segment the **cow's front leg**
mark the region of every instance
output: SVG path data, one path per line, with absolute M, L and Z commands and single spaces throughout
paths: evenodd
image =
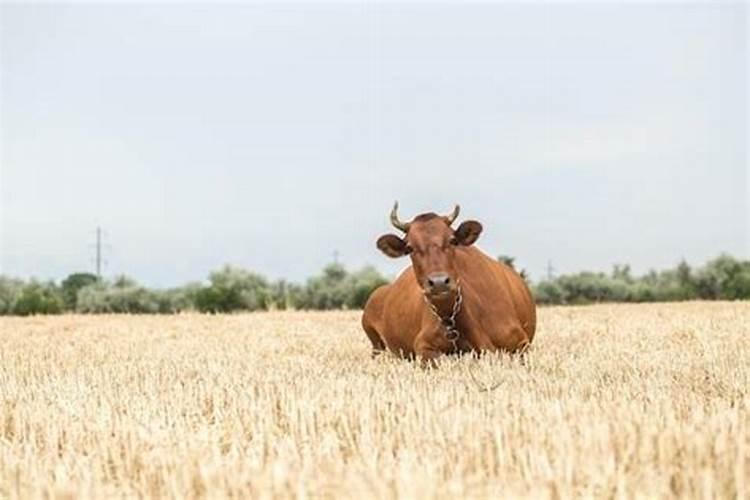
M 436 332 L 433 328 L 423 330 L 417 335 L 414 346 L 414 350 L 420 362 L 421 367 L 426 368 L 437 368 L 437 359 L 448 352 L 446 348 L 447 339 L 439 337 L 440 332 Z

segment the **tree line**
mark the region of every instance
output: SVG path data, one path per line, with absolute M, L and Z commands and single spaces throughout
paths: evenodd
M 282 280 L 272 281 L 259 274 L 238 267 L 226 266 L 210 273 L 207 283 L 189 283 L 183 286 L 169 289 L 150 289 L 123 275 L 111 280 L 103 280 L 90 273 L 73 273 L 59 283 L 53 281 L 23 280 L 0 276 L 0 315 L 58 314 L 68 312 L 91 313 L 127 313 L 168 314 L 190 311 L 217 313 L 279 309 L 325 310 L 362 308 L 373 290 L 388 281 L 376 270 L 369 266 L 351 273 L 337 263 L 325 267 L 320 274 L 311 278 L 303 285 Z
M 207 283 L 193 283 L 170 289 L 150 289 L 125 276 L 104 281 L 89 273 L 73 273 L 59 283 L 53 281 L 23 280 L 0 276 L 0 315 L 58 314 L 68 312 L 91 313 L 130 313 L 171 314 L 186 311 L 221 313 L 244 311 L 296 309 L 303 310 L 361 309 L 374 289 L 389 281 L 374 268 L 369 266 L 353 272 L 338 264 L 329 264 L 317 275 L 300 284 L 282 280 L 272 281 L 259 274 L 237 267 L 227 266 L 210 273 Z M 529 282 L 537 302 L 541 304 L 586 304 L 604 302 L 650 302 L 657 301 L 750 299 L 750 261 L 745 261 L 723 254 L 700 267 L 693 268 L 684 260 L 674 268 L 661 271 L 651 271 L 641 276 L 633 276 L 628 265 L 615 265 L 611 273 L 584 271 L 534 283 Z M 499 255 L 499 260 L 515 268 L 514 258 Z M 519 273 L 529 281 L 524 270 Z
M 750 299 L 750 261 L 736 259 L 729 255 L 723 254 L 694 269 L 684 259 L 675 268 L 658 271 L 652 270 L 641 276 L 633 276 L 629 265 L 615 265 L 610 273 L 592 272 L 582 272 L 560 276 L 554 279 L 542 281 L 533 286 L 537 303 L 546 304 L 586 304 L 602 302 L 659 302 L 693 300 L 729 300 Z

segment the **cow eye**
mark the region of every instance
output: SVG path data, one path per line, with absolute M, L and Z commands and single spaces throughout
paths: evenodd
M 455 237 L 451 237 L 450 242 L 450 244 L 455 246 L 458 245 L 458 241 Z
M 407 255 L 412 253 L 413 252 L 413 248 L 411 246 L 407 245 L 404 249 L 404 253 L 407 254 Z

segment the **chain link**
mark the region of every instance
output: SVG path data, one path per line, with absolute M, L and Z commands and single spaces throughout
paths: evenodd
M 437 307 L 428 299 L 427 295 L 424 295 L 424 299 L 434 316 L 436 317 L 443 328 L 446 339 L 450 341 L 453 346 L 454 351 L 458 351 L 458 340 L 460 337 L 460 333 L 456 326 L 456 320 L 461 308 L 463 299 L 460 285 L 457 285 L 456 292 L 457 295 L 452 308 L 452 312 L 450 316 L 445 318 L 441 317 L 437 310 Z

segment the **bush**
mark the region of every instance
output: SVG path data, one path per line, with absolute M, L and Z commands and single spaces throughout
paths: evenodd
M 297 284 L 288 282 L 285 280 L 280 280 L 273 283 L 269 286 L 269 290 L 268 307 L 273 309 L 282 310 L 300 308 L 305 300 L 305 287 Z
M 58 314 L 62 312 L 64 307 L 63 302 L 62 295 L 59 288 L 52 282 L 42 284 L 35 281 L 32 281 L 23 287 L 12 308 L 12 314 L 23 316 L 39 314 Z
M 362 308 L 373 291 L 388 281 L 374 268 L 369 265 L 354 273 L 348 273 L 344 267 L 338 264 L 331 264 L 324 268 L 322 274 L 309 279 L 304 289 L 299 290 L 293 301 L 296 308 L 304 309 L 323 310 Z
M 0 276 L 0 315 L 6 315 L 13 314 L 14 307 L 23 290 L 24 284 L 21 280 L 9 278 L 10 277 Z
M 373 267 L 368 266 L 357 272 L 350 275 L 348 281 L 346 306 L 349 308 L 363 308 L 373 291 L 377 288 L 389 282 Z
M 631 277 L 629 266 L 615 266 L 610 277 L 600 273 L 583 272 L 575 274 L 561 276 L 551 282 L 545 281 L 534 287 L 538 302 L 561 304 L 567 303 L 578 304 L 603 301 L 616 302 L 644 302 L 693 300 L 697 299 L 710 300 L 727 300 L 750 299 L 750 261 L 740 261 L 728 255 L 720 255 L 695 272 L 683 259 L 676 268 L 657 272 L 652 270 L 641 277 Z
M 196 303 L 196 297 L 203 286 L 199 283 L 190 283 L 184 286 L 165 290 L 157 292 L 157 298 L 160 313 L 178 313 L 184 311 L 197 310 Z
M 750 262 L 737 260 L 728 255 L 724 254 L 710 261 L 697 273 L 696 286 L 699 297 L 703 299 L 743 299 L 750 298 Z
M 61 284 L 61 290 L 64 306 L 66 310 L 73 311 L 77 309 L 77 300 L 78 292 L 83 288 L 97 282 L 99 278 L 95 275 L 90 273 L 73 273 L 63 280 Z
M 77 311 L 84 313 L 155 313 L 160 312 L 159 299 L 156 292 L 146 289 L 127 277 L 121 276 L 112 283 L 100 282 L 82 288 L 77 294 Z
M 304 291 L 301 298 L 301 303 L 297 304 L 297 308 L 322 310 L 341 309 L 345 304 L 347 299 L 346 286 L 345 282 L 347 277 L 347 273 L 344 267 L 338 264 L 330 264 L 323 269 L 323 273 L 308 280 Z
M 542 281 L 532 289 L 536 302 L 540 304 L 561 304 L 565 303 L 564 291 L 556 281 Z
M 229 312 L 244 310 L 254 311 L 267 309 L 270 301 L 270 292 L 267 280 L 259 275 L 242 269 L 226 266 L 220 270 L 211 273 L 209 286 L 200 288 L 195 295 L 195 306 L 199 311 L 212 313 Z

